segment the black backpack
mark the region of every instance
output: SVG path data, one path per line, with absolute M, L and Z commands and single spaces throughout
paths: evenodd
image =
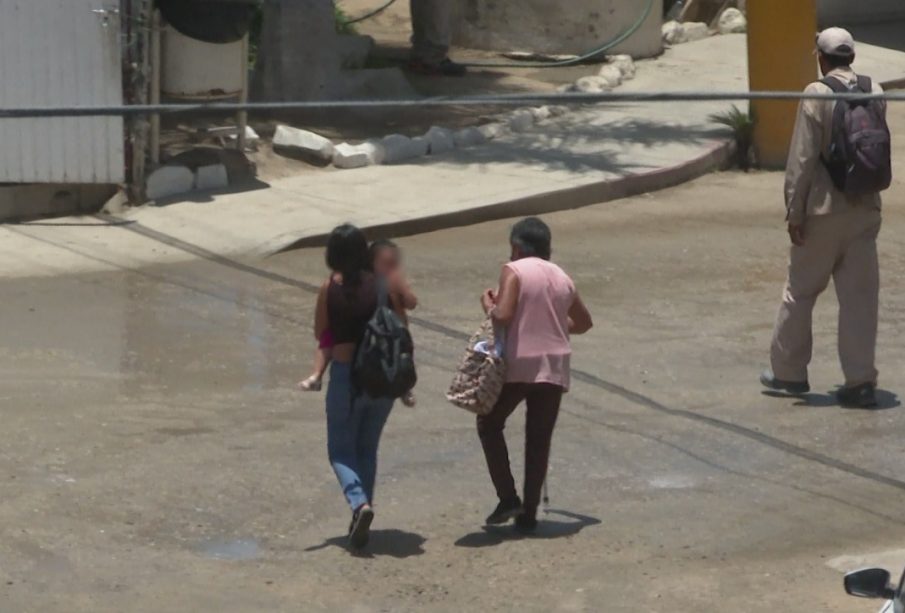
M 364 392 L 373 398 L 400 398 L 410 391 L 416 384 L 417 378 L 413 355 L 413 341 L 409 331 L 389 305 L 386 283 L 384 279 L 377 279 L 378 303 L 377 309 L 368 324 L 363 338 L 357 350 L 353 368 L 353 383 L 357 390 Z
M 846 194 L 854 196 L 880 192 L 888 188 L 892 179 L 891 156 L 891 135 L 887 124 L 884 105 L 880 100 L 857 101 L 853 100 L 838 100 L 834 108 L 831 143 L 828 155 L 822 159 L 836 188 Z M 858 76 L 856 85 L 850 86 L 833 77 L 824 78 L 821 82 L 837 93 L 872 93 L 872 83 L 870 77 Z

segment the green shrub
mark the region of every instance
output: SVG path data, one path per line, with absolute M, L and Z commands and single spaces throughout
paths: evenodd
M 737 106 L 733 105 L 732 109 L 723 113 L 712 114 L 708 118 L 714 122 L 729 127 L 733 132 L 736 144 L 736 163 L 739 168 L 747 172 L 751 168 L 753 153 L 753 143 L 755 120 L 752 113 L 741 111 Z

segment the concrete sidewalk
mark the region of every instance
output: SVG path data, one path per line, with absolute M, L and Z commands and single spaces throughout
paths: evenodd
M 527 132 L 505 135 L 485 145 L 426 158 L 409 165 L 371 167 L 352 171 L 325 170 L 275 182 L 268 188 L 248 192 L 205 196 L 193 201 L 134 209 L 117 221 L 94 218 L 69 218 L 0 227 L 0 277 L 16 277 L 135 267 L 202 257 L 238 257 L 270 254 L 294 245 L 315 243 L 334 226 L 348 220 L 363 227 L 403 233 L 476 222 L 499 217 L 568 209 L 678 184 L 719 167 L 727 158 L 730 135 L 709 121 L 708 115 L 728 108 L 730 104 L 705 102 L 607 105 L 586 108 L 537 124 Z M 718 36 L 672 48 L 659 59 L 639 63 L 637 78 L 624 84 L 620 91 L 691 90 L 744 90 L 747 86 L 745 35 Z M 861 45 L 857 68 L 882 82 L 905 77 L 905 53 Z

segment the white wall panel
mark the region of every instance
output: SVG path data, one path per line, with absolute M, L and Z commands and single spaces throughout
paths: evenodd
M 122 104 L 120 25 L 118 17 L 112 15 L 105 28 L 103 18 L 93 10 L 118 7 L 118 0 L 0 0 L 0 108 L 114 105 Z M 0 182 L 19 183 L 118 183 L 124 180 L 124 134 L 122 118 L 0 119 Z

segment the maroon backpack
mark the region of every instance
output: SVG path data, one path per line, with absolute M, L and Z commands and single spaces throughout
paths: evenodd
M 886 119 L 885 106 L 881 100 L 837 100 L 834 108 L 831 143 L 828 155 L 822 158 L 835 187 L 847 195 L 857 196 L 883 191 L 889 187 L 892 179 L 891 156 L 891 135 Z M 872 83 L 870 77 L 858 76 L 856 84 L 850 86 L 833 77 L 824 78 L 821 82 L 837 93 L 872 93 Z

